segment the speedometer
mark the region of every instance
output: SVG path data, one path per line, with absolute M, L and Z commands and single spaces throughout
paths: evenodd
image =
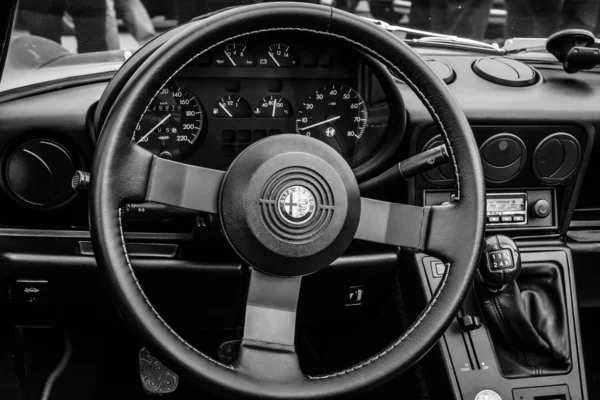
M 203 113 L 200 103 L 194 95 L 182 87 L 175 85 L 170 85 L 163 88 L 148 107 L 137 126 L 133 138 L 135 142 L 158 156 L 169 159 L 181 159 L 193 144 L 196 143 L 201 134 L 204 120 Z
M 332 146 L 347 159 L 354 157 L 354 150 L 358 148 L 358 142 L 364 134 L 368 117 L 368 111 L 365 102 L 358 92 L 350 86 L 339 85 L 330 85 L 318 90 L 307 98 L 299 107 L 296 128 L 297 133 L 316 138 Z

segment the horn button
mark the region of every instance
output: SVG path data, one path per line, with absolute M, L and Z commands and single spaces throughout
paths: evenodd
M 333 148 L 318 140 L 304 136 L 290 134 L 270 137 L 262 140 L 247 149 L 236 158 L 226 173 L 221 189 L 219 201 L 221 226 L 230 244 L 244 260 L 257 269 L 270 274 L 282 276 L 299 276 L 313 273 L 327 266 L 342 254 L 354 237 L 360 217 L 360 194 L 354 174 L 348 164 Z

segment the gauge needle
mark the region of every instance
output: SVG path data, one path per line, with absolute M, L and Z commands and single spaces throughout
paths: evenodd
M 227 51 L 224 52 L 228 59 L 229 59 L 233 66 L 237 66 L 236 64 L 231 57 Z
M 268 53 L 270 57 L 271 57 L 278 67 L 280 67 L 280 64 L 279 63 L 274 56 L 273 53 L 269 52 Z
M 275 97 L 274 101 L 272 113 L 272 117 L 275 117 L 276 108 L 277 104 L 277 100 Z
M 337 116 L 332 118 L 331 118 L 321 122 L 302 128 L 300 128 L 300 131 L 302 131 L 318 126 L 334 121 L 341 118 L 341 116 Z
M 221 108 L 226 112 L 229 117 L 233 117 L 232 115 L 226 108 L 222 103 L 218 103 Z
M 139 140 L 136 142 L 139 144 L 141 142 L 151 134 L 157 129 L 166 121 L 171 117 L 171 113 L 164 118 L 155 126 Z

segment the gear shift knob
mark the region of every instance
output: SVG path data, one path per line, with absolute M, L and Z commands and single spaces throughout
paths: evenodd
M 482 282 L 486 288 L 492 291 L 502 291 L 507 284 L 515 281 L 518 277 L 521 271 L 521 260 L 519 251 L 514 241 L 506 236 L 502 235 L 494 235 L 486 238 L 484 243 L 482 256 L 479 265 L 479 273 Z

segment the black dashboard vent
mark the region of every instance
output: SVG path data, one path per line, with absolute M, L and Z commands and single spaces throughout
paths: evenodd
M 581 149 L 578 140 L 573 136 L 567 133 L 563 133 L 559 132 L 546 137 L 537 147 L 534 152 L 533 161 L 533 166 L 534 172 L 538 179 L 543 182 L 549 184 L 557 184 L 563 182 L 573 175 L 580 162 L 581 156 Z
M 486 58 L 481 58 L 475 61 L 472 66 L 475 73 L 480 77 L 490 82 L 501 85 L 516 87 L 524 87 L 533 85 L 539 81 L 539 75 L 533 68 L 519 61 L 502 57 L 490 57 Z
M 455 71 L 449 65 L 444 62 L 438 60 L 432 59 L 426 59 L 428 64 L 446 84 L 450 84 L 455 80 L 456 76 Z
M 480 150 L 484 172 L 487 181 L 491 183 L 505 183 L 516 177 L 523 169 L 526 164 L 527 152 L 524 142 L 518 136 L 508 133 L 501 133 L 493 136 L 483 143 Z
M 33 139 L 18 146 L 8 153 L 5 159 L 5 171 L 4 175 L 5 185 L 11 195 L 21 202 L 38 208 L 47 208 L 61 205 L 74 196 L 70 181 L 77 166 L 75 160 L 65 147 L 53 141 L 42 139 Z

